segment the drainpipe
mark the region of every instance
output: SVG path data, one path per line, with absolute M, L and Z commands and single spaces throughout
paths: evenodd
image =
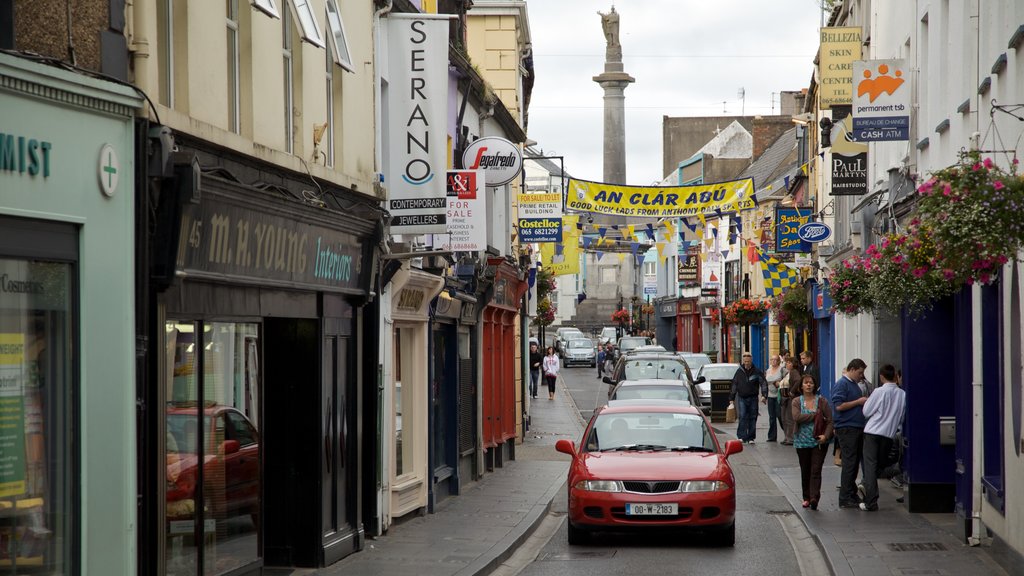
M 980 352 L 983 348 L 982 335 L 982 299 L 981 288 L 978 284 L 971 287 L 972 307 L 972 348 L 975 352 L 972 363 L 972 449 L 971 530 L 971 535 L 966 539 L 969 546 L 977 546 L 981 544 L 982 527 L 980 513 L 982 503 L 980 478 L 982 474 L 983 458 L 982 444 L 976 440 L 983 438 L 983 379 L 982 356 Z
M 383 177 L 382 143 L 383 135 L 381 130 L 382 122 L 382 109 L 384 105 L 381 100 L 382 96 L 381 83 L 382 79 L 380 58 L 383 51 L 381 39 L 381 18 L 392 10 L 392 0 L 388 0 L 386 4 L 374 12 L 372 22 L 373 29 L 372 34 L 374 45 L 374 101 L 375 109 L 374 113 L 375 127 L 375 168 L 379 184 L 384 184 Z
M 151 17 L 152 2 L 138 2 L 134 0 L 125 0 L 125 32 L 127 37 L 131 61 L 130 74 L 130 79 L 133 84 L 147 91 L 153 91 L 150 68 L 150 46 L 148 30 L 148 23 Z M 142 107 L 140 113 L 149 118 L 150 111 L 148 107 Z

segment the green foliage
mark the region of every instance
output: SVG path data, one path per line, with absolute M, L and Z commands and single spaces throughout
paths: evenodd
M 555 310 L 548 298 L 544 298 L 538 302 L 537 309 L 537 313 L 532 322 L 532 326 L 546 327 L 552 324 L 555 319 Z
M 810 314 L 807 303 L 807 295 L 802 285 L 795 285 L 787 289 L 781 294 L 771 300 L 770 307 L 774 311 L 776 323 L 783 327 L 804 327 L 808 325 Z

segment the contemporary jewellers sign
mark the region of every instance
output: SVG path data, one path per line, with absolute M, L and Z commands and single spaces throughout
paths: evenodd
M 448 46 L 449 16 L 411 13 L 389 15 L 389 79 L 388 101 L 390 124 L 388 135 L 389 169 L 385 182 L 388 187 L 392 234 L 441 234 L 446 232 L 446 130 L 448 87 Z

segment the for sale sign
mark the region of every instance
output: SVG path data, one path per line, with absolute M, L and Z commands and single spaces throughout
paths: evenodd
M 484 173 L 478 170 L 455 170 L 447 172 L 446 196 L 447 204 L 446 212 L 447 234 L 434 236 L 434 246 L 439 249 L 460 252 L 473 252 L 486 250 L 486 200 L 484 192 Z
M 519 216 L 518 225 L 520 242 L 528 243 L 551 242 L 561 242 L 563 233 L 562 228 L 562 195 L 558 193 L 531 193 L 518 195 L 518 206 Z

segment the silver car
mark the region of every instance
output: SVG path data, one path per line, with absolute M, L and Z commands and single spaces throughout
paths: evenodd
M 588 338 L 577 338 L 568 340 L 566 346 L 563 358 L 563 362 L 566 367 L 578 364 L 584 364 L 592 367 L 596 367 L 596 347 L 593 341 Z

